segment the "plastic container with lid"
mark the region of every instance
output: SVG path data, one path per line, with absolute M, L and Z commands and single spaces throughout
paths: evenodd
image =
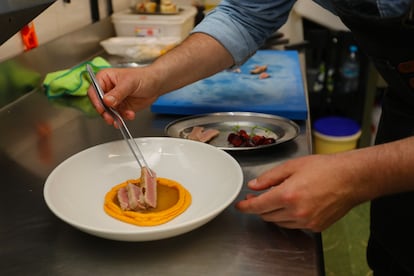
M 197 12 L 196 8 L 192 6 L 181 6 L 176 14 L 138 14 L 129 9 L 113 14 L 112 19 L 115 29 L 116 35 L 124 37 L 126 36 L 135 37 L 178 37 L 180 41 L 187 37 L 194 26 L 195 16 Z
M 314 153 L 320 154 L 324 154 L 340 152 L 351 150 L 356 148 L 357 142 L 361 135 L 361 129 L 359 124 L 353 120 L 348 118 L 336 116 L 330 116 L 321 118 L 315 121 L 313 125 L 313 131 Z

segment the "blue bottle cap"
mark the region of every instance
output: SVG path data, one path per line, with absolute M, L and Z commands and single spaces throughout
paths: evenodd
M 349 51 L 352 53 L 356 53 L 358 49 L 359 48 L 355 45 L 350 45 L 349 47 Z
M 328 117 L 324 117 L 319 119 L 314 122 L 314 130 L 324 135 L 339 137 L 346 136 L 350 136 L 355 134 L 360 131 L 360 127 L 358 123 L 351 119 L 343 117 L 333 116 Z

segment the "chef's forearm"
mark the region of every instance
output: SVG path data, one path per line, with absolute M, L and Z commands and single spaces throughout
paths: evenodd
M 350 182 L 357 183 L 354 188 L 356 193 L 361 197 L 361 201 L 369 200 L 378 197 L 403 192 L 414 191 L 414 137 L 410 137 L 399 141 L 393 142 L 349 152 L 343 155 L 344 160 L 344 164 L 347 163 L 346 168 L 352 167 L 354 180 Z
M 208 35 L 201 33 L 196 33 L 191 35 L 181 44 L 166 54 L 155 61 L 151 66 L 154 73 L 158 78 L 160 86 L 159 90 L 160 94 L 164 94 L 172 90 L 177 89 L 186 85 L 214 74 L 233 65 L 234 63 L 233 59 L 229 52 L 216 40 Z

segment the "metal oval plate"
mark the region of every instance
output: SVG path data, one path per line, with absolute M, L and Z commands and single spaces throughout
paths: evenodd
M 168 124 L 165 128 L 166 135 L 177 138 L 182 138 L 186 139 L 193 127 L 198 126 L 206 128 L 213 128 L 219 130 L 220 134 L 208 143 L 225 151 L 242 151 L 259 149 L 274 146 L 281 143 L 289 141 L 297 137 L 299 133 L 299 126 L 294 122 L 286 118 L 273 115 L 259 113 L 245 112 L 220 112 L 215 113 L 195 115 L 176 120 Z M 227 138 L 230 133 L 235 132 L 240 129 L 244 129 L 248 133 L 254 132 L 255 134 L 273 138 L 277 141 L 272 144 L 253 147 L 235 147 L 228 142 Z

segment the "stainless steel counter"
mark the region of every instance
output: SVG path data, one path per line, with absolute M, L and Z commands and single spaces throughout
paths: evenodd
M 70 156 L 86 148 L 110 141 L 121 139 L 119 132 L 108 126 L 92 111 L 88 102 L 79 98 L 50 102 L 39 88 L 0 110 L 0 162 L 1 182 L 0 205 L 0 272 L 5 275 L 121 275 L 323 275 L 323 266 L 320 235 L 308 233 L 298 230 L 286 230 L 265 222 L 256 216 L 241 214 L 232 205 L 209 223 L 189 233 L 164 240 L 132 243 L 107 240 L 86 234 L 61 221 L 50 212 L 43 199 L 43 185 L 50 172 L 61 162 Z M 245 182 L 282 161 L 309 153 L 309 133 L 306 122 L 298 122 L 301 129 L 300 135 L 294 140 L 265 150 L 231 153 L 242 166 Z M 138 114 L 137 119 L 129 124 L 133 136 L 164 136 L 164 127 L 178 116 L 158 115 L 145 110 Z M 242 199 L 249 190 L 244 186 L 238 199 Z M 83 168 L 88 170 L 88 163 Z

